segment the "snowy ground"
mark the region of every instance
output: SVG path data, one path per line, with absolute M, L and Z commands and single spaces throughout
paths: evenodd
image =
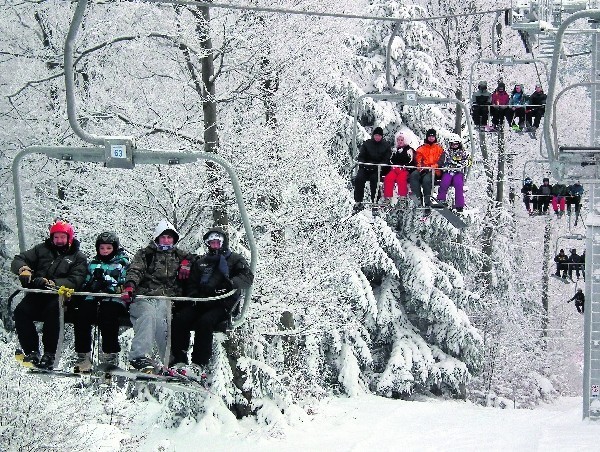
M 177 451 L 200 450 L 222 451 L 241 450 L 245 452 L 258 451 L 399 451 L 597 451 L 600 447 L 600 422 L 581 421 L 581 398 L 562 398 L 557 403 L 532 410 L 506 410 L 479 407 L 466 402 L 429 399 L 409 402 L 370 396 L 355 398 L 338 398 L 327 400 L 317 407 L 317 411 L 308 421 L 275 434 L 272 428 L 261 426 L 248 419 L 231 423 L 226 427 L 207 428 L 198 424 L 181 427 L 177 430 L 152 429 L 146 431 L 148 436 L 141 451 Z

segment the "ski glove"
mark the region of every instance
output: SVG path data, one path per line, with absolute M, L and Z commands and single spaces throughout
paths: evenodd
M 93 272 L 93 279 L 100 280 L 104 280 L 105 278 L 104 271 L 102 268 L 98 267 L 99 268 L 95 268 Z
M 127 305 L 133 303 L 134 295 L 134 289 L 133 285 L 129 284 L 125 286 L 124 285 L 121 295 L 121 300 Z
M 35 277 L 32 282 L 32 286 L 35 288 L 45 289 L 46 288 L 54 288 L 55 286 L 55 282 L 42 277 Z
M 191 264 L 189 260 L 185 259 L 183 261 L 182 259 L 178 272 L 178 279 L 180 280 L 184 280 L 189 278 L 191 269 Z
M 19 269 L 19 279 L 22 286 L 23 287 L 27 287 L 31 282 L 32 275 L 32 271 L 28 266 L 24 266 Z

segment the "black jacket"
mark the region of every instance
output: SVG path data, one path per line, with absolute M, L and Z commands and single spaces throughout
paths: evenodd
M 228 308 L 232 308 L 239 297 L 241 289 L 246 289 L 252 284 L 254 276 L 246 260 L 242 255 L 229 251 L 229 241 L 228 236 L 223 229 L 217 227 L 209 230 L 204 236 L 204 241 L 212 231 L 223 234 L 225 241 L 219 251 L 210 250 L 205 254 L 194 259 L 191 269 L 190 276 L 186 284 L 186 296 L 197 298 L 214 297 L 228 292 L 237 288 L 236 294 L 219 301 L 224 302 Z
M 393 165 L 406 166 L 416 166 L 415 159 L 415 151 L 410 145 L 406 145 L 401 148 L 398 148 L 392 151 L 389 162 Z
M 529 97 L 529 98 L 528 104 L 534 107 L 531 108 L 545 108 L 545 107 L 547 96 L 545 93 L 541 92 L 540 93 L 534 92 Z
M 33 270 L 32 279 L 39 277 L 54 281 L 57 287 L 64 286 L 77 290 L 83 285 L 87 274 L 87 257 L 79 250 L 80 244 L 78 240 L 74 239 L 71 245 L 65 253 L 59 253 L 49 238 L 46 241 L 33 247 L 33 248 L 15 256 L 11 264 L 11 272 L 18 274 L 19 269 L 24 266 L 28 266 Z
M 391 147 L 389 143 L 383 139 L 379 142 L 377 142 L 372 138 L 363 142 L 360 149 L 357 159 L 357 161 L 361 162 L 377 164 L 384 164 L 390 162 L 391 152 Z M 360 167 L 369 172 L 376 172 L 378 167 L 369 165 L 361 165 Z M 382 174 L 384 173 L 384 169 L 382 169 Z

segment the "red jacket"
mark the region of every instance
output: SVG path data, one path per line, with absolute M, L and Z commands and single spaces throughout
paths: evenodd
M 491 102 L 492 106 L 501 105 L 508 105 L 509 103 L 510 98 L 509 94 L 505 91 L 500 92 L 496 90 L 492 93 Z

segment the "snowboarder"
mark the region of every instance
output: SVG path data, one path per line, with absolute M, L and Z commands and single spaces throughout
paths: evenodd
M 414 171 L 415 161 L 415 150 L 407 143 L 404 135 L 401 132 L 396 135 L 396 149 L 392 152 L 389 160 L 392 165 L 391 169 L 384 178 L 384 198 L 387 200 L 393 199 L 394 186 L 397 185 L 397 190 L 398 196 L 404 200 L 408 193 L 408 178 L 410 173 Z
M 573 297 L 566 302 L 569 303 L 572 301 L 575 301 L 575 306 L 577 310 L 580 314 L 584 314 L 584 309 L 585 297 L 582 289 L 577 289 L 577 291 Z
M 75 372 L 90 372 L 92 365 L 91 361 L 92 339 L 92 325 L 97 323 L 102 337 L 102 352 L 99 362 L 118 365 L 118 354 L 121 350 L 118 337 L 119 331 L 119 318 L 128 315 L 126 304 L 119 298 L 97 298 L 90 296 L 79 299 L 75 311 L 74 331 L 75 337 L 75 349 L 77 356 L 75 367 Z M 88 273 L 82 290 L 89 292 L 115 294 L 120 293 L 125 279 L 126 271 L 129 265 L 129 258 L 120 246 L 119 237 L 113 232 L 103 232 L 97 236 L 95 244 L 97 255 L 88 262 Z
M 545 107 L 547 96 L 543 91 L 541 84 L 535 84 L 535 90 L 529 97 L 526 109 L 526 123 L 529 129 L 534 131 L 539 128 L 541 119 L 545 112 Z
M 355 200 L 354 213 L 363 209 L 364 188 L 366 183 L 369 182 L 371 194 L 371 203 L 375 202 L 380 179 L 385 173 L 388 167 L 376 166 L 390 162 L 391 146 L 387 141 L 383 140 L 383 129 L 380 127 L 375 127 L 371 138 L 362 143 L 357 159 L 359 163 L 359 168 L 354 181 L 354 202 Z M 361 166 L 360 162 L 370 164 Z
M 424 203 L 425 207 L 430 207 L 431 203 L 431 194 L 434 180 L 432 174 L 435 173 L 435 176 L 441 176 L 441 172 L 437 169 L 439 160 L 443 153 L 443 149 L 437 141 L 437 132 L 433 129 L 429 129 L 426 133 L 425 143 L 417 148 L 416 153 L 415 161 L 417 169 L 410 174 L 409 181 L 412 193 L 417 197 L 420 205 Z
M 491 93 L 487 90 L 487 81 L 480 81 L 477 86 L 478 90 L 473 93 L 471 103 L 472 103 L 471 112 L 474 124 L 483 130 L 487 126 L 489 117 L 489 109 L 492 102 L 491 97 Z
M 81 244 L 75 238 L 74 228 L 66 221 L 58 220 L 49 228 L 49 238 L 29 250 L 15 256 L 11 264 L 11 271 L 19 276 L 23 288 L 52 289 L 63 286 L 77 290 L 84 282 L 87 268 L 85 255 L 79 250 Z M 23 364 L 53 370 L 60 331 L 58 295 L 43 293 L 27 293 L 14 311 L 15 325 L 20 345 L 24 354 Z M 33 321 L 43 321 L 43 330 L 42 339 L 44 352 L 40 359 L 38 332 Z
M 554 261 L 556 264 L 556 269 L 555 276 L 560 277 L 562 272 L 562 278 L 567 279 L 568 263 L 569 257 L 565 253 L 564 249 L 561 249 L 558 255 L 555 256 Z
M 136 370 L 147 373 L 154 373 L 158 365 L 150 358 L 155 342 L 163 364 L 168 364 L 169 357 L 164 357 L 167 341 L 167 306 L 171 305 L 163 299 L 134 299 L 134 294 L 150 296 L 182 296 L 182 286 L 181 281 L 189 277 L 190 265 L 188 253 L 177 248 L 179 234 L 173 225 L 167 220 L 163 219 L 157 225 L 153 234 L 153 241 L 147 246 L 136 253 L 126 274 L 126 281 L 120 298 L 130 307 L 130 316 L 134 332 L 129 358 L 130 367 Z
M 461 139 L 458 135 L 454 135 L 449 142 L 449 147 L 442 155 L 439 161 L 439 167 L 446 168 L 443 172 L 440 183 L 437 200 L 445 204 L 448 190 L 450 186 L 454 186 L 455 199 L 454 206 L 457 212 L 462 212 L 465 204 L 463 188 L 464 186 L 464 174 L 465 170 L 471 163 L 471 159 L 469 153 L 463 148 L 463 144 Z
M 254 276 L 245 258 L 240 254 L 230 251 L 228 234 L 222 229 L 214 226 L 203 235 L 203 240 L 208 249 L 206 254 L 193 260 L 190 276 L 186 283 L 186 296 L 197 298 L 215 297 L 236 290 L 234 294 L 226 298 L 210 301 L 188 302 L 184 301 L 176 303 L 172 326 L 172 366 L 179 368 L 186 368 L 186 375 L 202 376 L 212 354 L 213 333 L 216 326 L 227 319 L 240 296 L 240 290 L 248 288 L 253 282 Z M 187 352 L 190 347 L 190 331 L 195 331 L 194 342 L 191 358 L 192 366 L 187 366 L 188 361 Z
M 533 195 L 536 194 L 539 188 L 535 185 L 530 177 L 526 177 L 524 180 L 523 187 L 521 188 L 521 192 L 523 196 L 523 201 L 525 205 L 527 212 L 531 215 L 533 215 L 534 211 L 537 210 L 537 197 Z

